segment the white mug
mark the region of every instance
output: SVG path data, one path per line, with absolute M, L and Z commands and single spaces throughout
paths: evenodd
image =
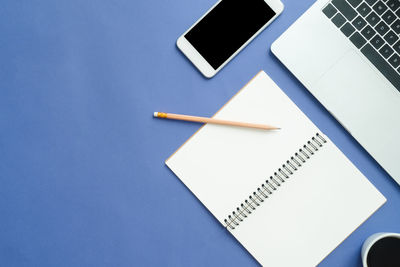
M 399 239 L 400 241 L 400 234 L 396 233 L 387 233 L 383 232 L 381 233 L 377 233 L 372 235 L 368 238 L 365 241 L 362 247 L 361 254 L 363 267 L 368 267 L 367 262 L 367 257 L 372 246 L 378 241 L 386 237 L 394 237 Z

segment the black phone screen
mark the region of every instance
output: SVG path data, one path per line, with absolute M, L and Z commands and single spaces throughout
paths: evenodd
M 273 17 L 275 16 L 275 12 L 270 8 L 264 0 L 223 0 L 215 7 L 184 36 L 191 44 L 206 60 L 214 69 L 217 69 Z

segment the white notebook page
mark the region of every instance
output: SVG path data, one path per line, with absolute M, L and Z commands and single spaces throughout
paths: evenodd
M 215 115 L 216 118 L 268 124 L 283 128 L 278 131 L 267 131 L 215 125 L 205 125 L 166 161 L 167 165 L 213 214 L 225 226 L 224 220 L 271 175 L 309 140 L 320 131 L 275 84 L 262 70 L 234 97 Z M 296 261 L 298 267 L 300 262 L 306 265 L 318 263 L 324 257 L 380 206 L 384 203 L 385 199 L 325 136 L 328 142 L 320 151 L 295 173 L 238 226 L 231 232 L 261 264 L 267 264 L 270 258 L 273 266 L 286 262 L 281 257 L 296 247 L 295 255 L 310 255 Z M 309 239 L 304 239 L 304 234 L 296 227 L 288 228 L 287 242 L 293 242 L 293 247 L 288 246 L 286 251 L 279 252 L 274 250 L 275 245 L 282 246 L 279 241 L 284 228 L 295 223 L 293 218 L 310 227 L 305 233 L 313 233 L 319 235 L 307 235 Z M 314 220 L 330 212 L 334 215 L 352 214 L 348 221 L 338 217 L 339 226 Z M 312 252 L 306 247 L 296 246 L 298 238 L 309 245 L 314 241 L 323 245 Z M 319 231 L 328 231 L 334 234 L 323 236 Z M 301 174 L 311 178 L 305 179 L 297 179 Z M 349 206 L 343 206 L 343 202 L 350 202 Z M 329 187 L 334 187 L 335 191 L 330 191 Z M 345 188 L 340 193 L 336 190 Z M 293 208 L 300 204 L 301 208 Z M 314 183 L 315 178 L 319 183 Z
M 385 202 L 385 198 L 374 187 L 351 163 L 337 148 L 334 144 L 328 141 L 323 147 L 274 193 L 267 199 L 241 223 L 231 232 L 241 243 L 262 265 L 271 266 L 315 266 L 320 262 L 375 211 Z

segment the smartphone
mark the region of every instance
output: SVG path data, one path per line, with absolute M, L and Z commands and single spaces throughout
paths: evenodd
M 209 10 L 177 40 L 177 46 L 183 53 L 199 70 L 205 77 L 211 78 L 221 69 L 252 40 L 263 30 L 282 12 L 284 7 L 280 0 L 220 0 Z

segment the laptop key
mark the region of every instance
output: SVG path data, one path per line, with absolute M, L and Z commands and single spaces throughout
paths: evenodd
M 388 60 L 391 65 L 395 68 L 397 68 L 400 64 L 400 56 L 398 54 L 394 54 L 388 59 L 390 60 Z
M 355 29 L 348 21 L 341 29 L 341 31 L 346 35 L 344 36 L 349 37 L 355 30 Z
M 355 10 L 344 0 L 332 0 L 332 3 L 343 15 L 345 17 L 350 21 L 351 21 L 355 18 L 357 14 Z
M 394 50 L 399 54 L 400 54 L 400 41 L 398 41 L 393 47 Z
M 366 0 L 367 3 L 371 6 L 377 2 L 377 0 Z
M 362 35 L 368 40 L 372 38 L 376 33 L 370 25 L 367 25 L 361 32 Z
M 367 17 L 366 19 L 369 24 L 373 27 L 377 24 L 380 20 L 379 16 L 374 12 L 371 12 Z
M 346 19 L 339 13 L 338 13 L 332 18 L 332 22 L 339 28 L 345 23 Z
M 393 45 L 399 38 L 393 31 L 389 31 L 384 37 L 384 38 L 387 42 L 389 45 Z
M 356 32 L 350 37 L 350 39 L 354 45 L 358 48 L 361 48 L 366 42 L 365 38 L 360 35 L 360 33 Z
M 366 3 L 362 3 L 357 9 L 358 12 L 364 17 L 369 14 L 369 13 L 371 10 L 371 9 Z
M 400 91 L 400 75 L 392 68 L 390 64 L 386 62 L 384 58 L 380 55 L 375 50 L 370 44 L 366 44 L 361 50 L 361 51 L 368 59 L 382 74 L 384 76 L 392 83 L 394 87 Z
M 362 1 L 363 0 L 348 0 L 348 1 L 354 8 L 358 6 Z
M 322 10 L 325 15 L 329 18 L 333 17 L 333 14 L 334 16 L 337 12 L 337 9 L 331 4 L 329 4 Z
M 398 0 L 390 0 L 386 3 L 387 5 L 392 11 L 396 11 L 397 9 L 398 7 L 399 9 L 400 3 Z
M 389 28 L 384 22 L 380 22 L 375 28 L 376 31 L 382 36 L 388 32 Z
M 392 11 L 388 10 L 382 15 L 382 19 L 389 25 L 393 23 L 393 22 L 396 18 L 395 14 Z
M 373 7 L 374 11 L 379 15 L 381 15 L 388 9 L 386 5 L 381 1 L 377 2 Z
M 395 21 L 391 26 L 392 29 L 398 34 L 400 34 L 400 21 L 399 19 Z
M 379 49 L 384 43 L 384 41 L 379 35 L 375 35 L 375 36 L 376 37 L 372 38 L 371 43 L 375 48 L 375 49 Z
M 385 44 L 379 51 L 381 55 L 385 58 L 387 58 L 391 55 L 392 55 L 394 51 L 393 52 L 393 48 L 392 50 L 389 45 Z
M 366 25 L 366 21 L 360 16 L 358 16 L 352 23 L 354 27 L 355 27 L 359 30 L 360 30 Z

